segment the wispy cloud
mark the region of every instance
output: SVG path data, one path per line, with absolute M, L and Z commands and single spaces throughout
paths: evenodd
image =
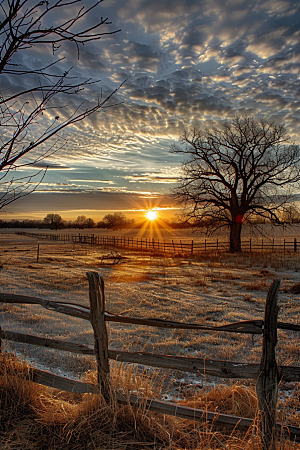
M 85 179 L 70 179 L 69 181 L 73 182 L 77 182 L 82 183 L 80 182 L 89 183 L 100 183 L 111 184 L 115 184 L 115 182 L 111 180 L 101 180 Z

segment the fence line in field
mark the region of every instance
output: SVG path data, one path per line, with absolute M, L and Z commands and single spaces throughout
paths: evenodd
M 196 242 L 192 239 L 190 242 L 174 241 L 176 240 L 166 241 L 161 239 L 147 238 L 135 238 L 123 236 L 115 236 L 88 234 L 82 234 L 60 233 L 56 234 L 42 233 L 16 232 L 16 234 L 42 239 L 49 239 L 49 240 L 106 246 L 120 248 L 130 248 L 143 251 L 166 253 L 187 253 L 192 255 L 195 253 L 204 253 L 214 251 L 229 251 L 229 244 L 218 239 L 214 241 L 209 241 L 205 239 L 203 242 Z M 294 238 L 277 240 L 273 239 L 250 239 L 242 241 L 242 250 L 246 252 L 262 252 L 266 251 L 271 252 L 298 252 L 300 249 L 300 242 L 299 238 L 295 237 Z
M 8 331 L 0 328 L 0 345 L 3 339 L 88 355 L 95 355 L 98 369 L 98 386 L 68 379 L 37 369 L 30 369 L 28 376 L 32 381 L 48 386 L 73 392 L 82 392 L 97 393 L 100 389 L 107 402 L 111 394 L 109 379 L 110 374 L 109 359 L 164 368 L 180 370 L 187 372 L 200 373 L 226 378 L 253 379 L 257 381 L 257 391 L 261 420 L 262 439 L 264 450 L 274 449 L 275 431 L 283 426 L 276 423 L 275 419 L 279 380 L 288 381 L 300 381 L 300 368 L 291 366 L 277 366 L 275 351 L 277 340 L 277 328 L 296 331 L 300 331 L 300 325 L 277 322 L 278 311 L 277 298 L 280 281 L 274 280 L 268 292 L 266 302 L 264 320 L 250 320 L 219 326 L 209 326 L 171 321 L 154 318 L 139 318 L 117 315 L 105 310 L 104 284 L 102 276 L 95 272 L 88 272 L 90 307 L 73 303 L 47 300 L 37 297 L 0 293 L 0 303 L 38 304 L 44 308 L 90 321 L 94 331 L 94 348 L 84 345 Z M 106 321 L 170 328 L 198 329 L 200 331 L 263 334 L 262 356 L 260 364 L 238 363 L 208 359 L 160 355 L 143 352 L 127 352 L 108 349 L 108 335 L 106 325 Z M 145 400 L 132 395 L 129 400 L 131 404 L 137 406 L 143 403 L 147 409 L 192 420 L 209 421 L 217 425 L 241 428 L 249 428 L 254 421 L 251 419 L 185 407 L 177 404 L 151 399 Z M 300 440 L 300 427 L 284 426 L 295 440 Z M 128 402 L 121 393 L 116 393 L 118 402 Z

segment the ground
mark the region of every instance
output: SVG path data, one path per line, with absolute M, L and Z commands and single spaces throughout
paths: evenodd
M 161 255 L 94 246 L 48 241 L 4 232 L 0 234 L 1 247 L 0 254 L 2 268 L 0 275 L 0 291 L 37 296 L 47 299 L 68 301 L 89 305 L 87 271 L 98 271 L 104 277 L 106 297 L 106 309 L 114 313 L 138 317 L 154 317 L 200 324 L 218 325 L 243 320 L 263 318 L 265 300 L 268 288 L 274 278 L 281 278 L 279 321 L 299 323 L 300 312 L 299 293 L 296 287 L 300 280 L 300 253 L 256 254 L 234 255 L 227 254 L 193 255 Z M 171 355 L 204 357 L 241 362 L 259 362 L 261 354 L 261 337 L 240 334 L 158 329 L 149 327 L 118 324 L 110 322 L 108 326 L 109 332 L 109 349 L 145 351 Z M 0 305 L 2 329 L 49 337 L 54 337 L 71 342 L 93 345 L 93 334 L 89 322 L 45 310 L 39 306 L 25 305 Z M 81 356 L 22 344 L 15 344 L 5 341 L 6 349 L 24 356 L 37 366 L 61 375 L 80 377 L 88 370 L 94 368 L 94 358 Z M 300 352 L 297 333 L 279 331 L 277 351 L 279 364 L 300 366 Z M 201 388 L 207 384 L 214 383 L 214 379 L 177 373 L 171 390 L 173 394 L 177 387 L 195 385 Z M 123 258 L 119 263 L 113 265 L 101 261 L 102 255 L 119 251 Z M 38 242 L 40 254 L 37 263 L 37 246 Z M 174 373 L 167 380 L 174 379 Z

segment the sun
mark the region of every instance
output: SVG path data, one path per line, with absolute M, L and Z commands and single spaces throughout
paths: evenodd
M 147 219 L 151 221 L 155 220 L 157 217 L 157 213 L 154 211 L 153 210 L 149 210 L 146 214 Z

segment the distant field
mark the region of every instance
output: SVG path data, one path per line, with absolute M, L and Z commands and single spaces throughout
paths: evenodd
M 222 239 L 228 241 L 229 237 L 229 232 L 225 230 L 218 231 L 212 235 L 206 235 L 205 230 L 197 229 L 187 229 L 179 230 L 168 227 L 162 228 L 157 228 L 154 223 L 145 228 L 113 229 L 100 229 L 96 228 L 88 229 L 73 229 L 75 228 L 61 230 L 37 229 L 20 229 L 0 230 L 0 234 L 10 234 L 19 231 L 26 231 L 34 233 L 44 233 L 63 234 L 67 233 L 71 234 L 90 234 L 110 236 L 124 236 L 132 238 L 149 238 L 171 240 L 176 240 L 202 242 L 206 239 L 208 241 L 216 241 L 216 239 Z M 242 230 L 242 239 L 265 240 L 272 240 L 273 238 L 277 240 L 292 239 L 296 237 L 300 238 L 300 224 L 291 225 L 284 228 L 280 227 L 276 227 L 269 225 L 253 225 L 245 224 Z
M 0 272 L 0 288 L 2 292 L 7 292 L 38 296 L 47 299 L 68 301 L 88 304 L 88 286 L 86 271 L 93 270 L 100 272 L 105 280 L 107 310 L 115 313 L 139 317 L 154 317 L 200 324 L 218 325 L 248 319 L 262 319 L 267 289 L 275 277 L 281 279 L 279 320 L 294 323 L 300 322 L 300 294 L 291 292 L 292 287 L 300 282 L 300 265 L 299 254 L 283 255 L 264 254 L 260 255 L 246 255 L 215 254 L 190 258 L 158 256 L 125 250 L 118 250 L 124 258 L 118 265 L 101 264 L 101 255 L 116 251 L 112 248 L 42 240 L 8 233 L 0 233 L 0 257 L 3 268 Z M 109 341 L 111 349 L 123 349 L 155 352 L 163 354 L 188 355 L 235 361 L 259 362 L 261 353 L 261 338 L 227 333 L 201 333 L 192 331 L 159 329 L 141 326 L 131 326 L 109 323 Z M 90 324 L 79 319 L 63 316 L 36 306 L 0 305 L 1 327 L 8 330 L 59 338 L 67 341 L 93 345 L 93 336 Z M 81 375 L 87 370 L 94 367 L 93 358 L 85 357 L 18 344 L 9 344 L 7 348 L 23 354 L 36 363 L 59 374 L 66 373 Z M 279 332 L 278 354 L 280 362 L 285 364 L 300 365 L 300 353 L 297 334 L 292 332 Z M 199 385 L 207 382 L 207 378 L 192 376 L 188 379 Z M 38 241 L 40 244 L 40 256 L 38 264 L 36 259 Z M 172 233 L 167 239 L 178 237 L 179 233 Z

